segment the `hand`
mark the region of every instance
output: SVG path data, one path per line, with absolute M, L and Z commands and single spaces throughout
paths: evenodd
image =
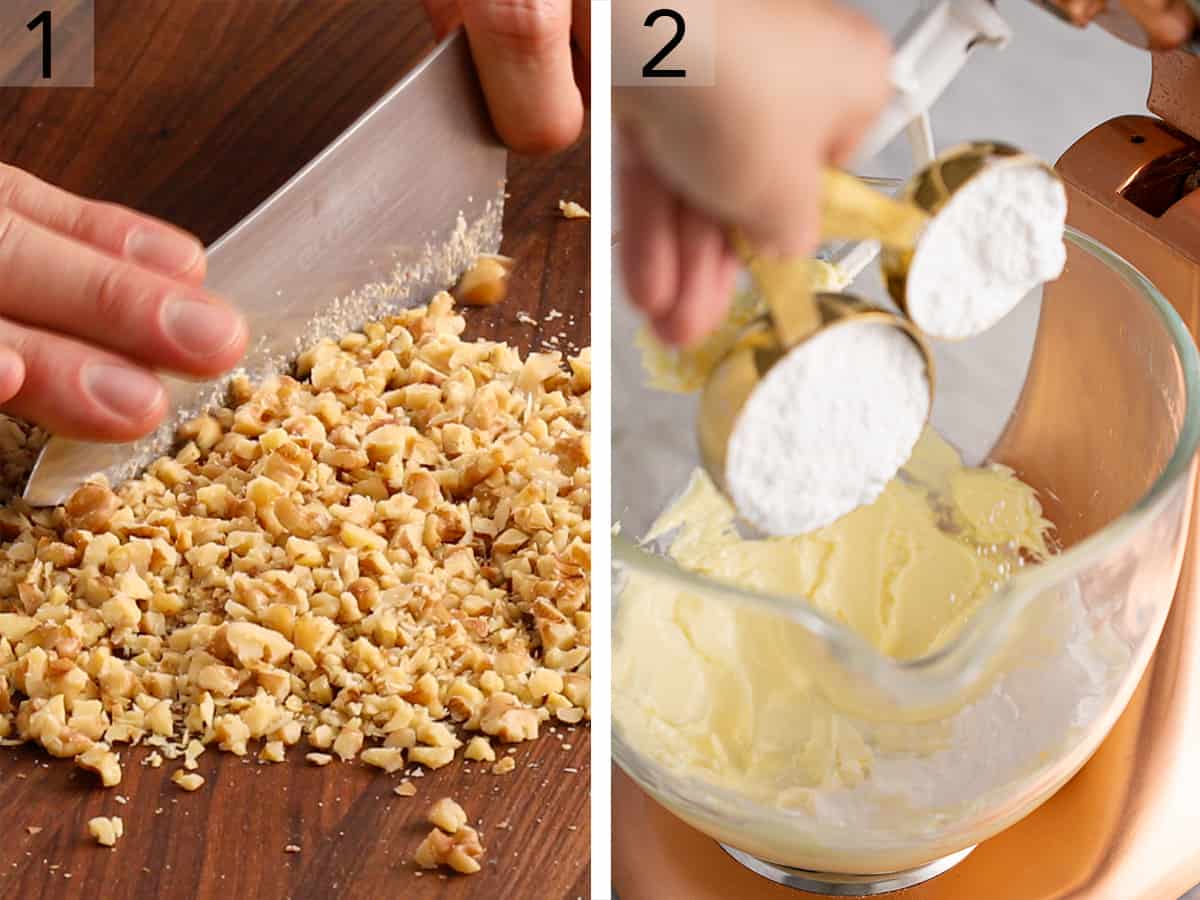
M 1189 40 L 1197 29 L 1197 20 L 1193 6 L 1189 6 L 1189 0 L 1122 0 L 1120 7 L 1135 20 L 1144 33 L 1146 43 L 1150 49 L 1172 49 L 1180 46 Z M 1110 5 L 1107 0 L 1037 0 L 1058 8 L 1074 25 L 1085 26 L 1102 13 L 1108 11 Z
M 740 226 L 757 246 L 783 253 L 810 254 L 819 237 L 819 189 L 822 166 L 844 164 L 890 97 L 890 42 L 871 21 L 827 0 L 751 0 L 720 6 L 720 31 L 715 46 L 715 83 L 713 87 L 623 88 L 613 94 L 620 135 L 618 180 L 622 266 L 628 293 L 664 341 L 677 344 L 692 343 L 716 328 L 728 309 L 737 265 L 724 237 L 727 226 Z
M 422 0 L 439 40 L 458 26 L 464 25 L 494 124 L 502 140 L 515 152 L 536 154 L 560 151 L 573 143 L 581 132 L 590 71 L 590 0 Z
M 231 368 L 242 355 L 248 337 L 245 322 L 228 304 L 204 290 L 205 260 L 203 247 L 195 238 L 166 224 L 118 206 L 81 199 L 14 168 L 0 164 L 0 409 L 61 435 L 77 439 L 129 441 L 154 429 L 167 410 L 167 396 L 155 370 L 209 379 Z

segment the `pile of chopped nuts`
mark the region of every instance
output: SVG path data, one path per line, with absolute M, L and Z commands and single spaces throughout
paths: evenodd
M 11 497 L 0 512 L 0 738 L 37 742 L 54 756 L 72 758 L 110 787 L 122 780 L 117 745 L 150 744 L 156 757 L 183 761 L 173 779 L 187 791 L 201 786 L 195 759 L 207 746 L 276 763 L 304 739 L 309 760 L 320 764 L 330 755 L 396 772 L 404 765 L 445 766 L 471 731 L 506 744 L 534 739 L 545 722 L 580 723 L 590 710 L 590 352 L 564 362 L 560 353 L 521 354 L 503 343 L 461 340 L 465 322 L 447 296 L 302 353 L 295 378 L 281 375 L 256 388 L 235 379 L 232 405 L 184 426 L 181 448 L 114 492 L 100 482 L 80 487 L 62 508 L 36 510 Z M 0 467 L 9 472 L 13 455 L 36 450 L 36 434 L 0 431 Z M 475 742 L 471 758 L 495 758 L 489 743 Z
M 8 503 L 14 496 L 19 496 L 39 452 L 48 438 L 47 434 L 37 427 L 0 414 L 0 503 Z

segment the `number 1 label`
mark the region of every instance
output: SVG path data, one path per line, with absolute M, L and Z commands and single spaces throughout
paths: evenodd
M 52 79 L 52 10 L 46 9 L 33 18 L 26 26 L 28 30 L 34 31 L 42 27 L 42 79 Z
M 0 87 L 92 87 L 95 79 L 95 0 L 0 0 Z M 121 3 L 121 7 L 138 5 Z

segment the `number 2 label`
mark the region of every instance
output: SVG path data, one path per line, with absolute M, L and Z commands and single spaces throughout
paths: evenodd
M 642 75 L 646 78 L 686 78 L 687 70 L 683 68 L 658 68 L 659 64 L 679 45 L 685 35 L 686 25 L 683 17 L 677 10 L 661 8 L 648 13 L 643 26 L 651 29 L 659 19 L 666 18 L 675 23 L 675 32 L 666 43 L 642 68 Z

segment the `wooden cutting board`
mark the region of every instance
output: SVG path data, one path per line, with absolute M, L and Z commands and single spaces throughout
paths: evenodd
M 358 765 L 314 768 L 298 753 L 286 764 L 263 765 L 210 751 L 199 760 L 207 785 L 190 795 L 168 781 L 174 765 L 155 770 L 137 765 L 143 753 L 126 753 L 122 785 L 102 791 L 92 775 L 30 749 L 0 751 L 0 809 L 6 822 L 0 853 L 0 897 L 263 898 L 471 897 L 574 898 L 588 895 L 589 739 L 587 728 L 561 728 L 517 749 L 517 771 L 502 777 L 461 761 L 417 780 L 417 797 L 393 796 L 396 779 Z M 243 217 L 344 129 L 434 45 L 418 0 L 139 0 L 135 4 L 98 0 L 95 89 L 0 89 L 0 161 L 21 167 L 76 193 L 122 203 L 170 220 L 211 242 Z M 563 349 L 589 343 L 589 222 L 562 219 L 556 205 L 563 198 L 590 204 L 587 135 L 575 148 L 554 158 L 511 160 L 504 251 L 519 261 L 508 301 L 496 309 L 470 311 L 468 332 L 537 350 L 553 337 Z M 423 816 L 434 799 L 452 794 L 481 825 L 487 856 L 483 872 L 471 877 L 418 875 L 408 860 L 428 828 Z M 127 833 L 112 851 L 100 847 L 87 835 L 86 821 L 96 815 L 120 815 Z M 540 328 L 518 321 L 518 313 L 541 322 L 553 309 L 564 313 Z

